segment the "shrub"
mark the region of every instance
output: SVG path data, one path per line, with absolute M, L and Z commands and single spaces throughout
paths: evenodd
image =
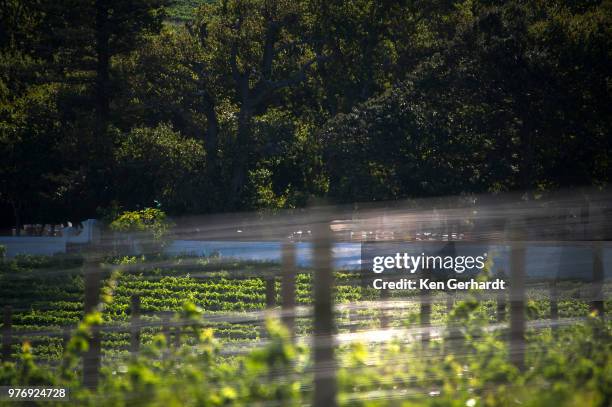
M 141 245 L 146 253 L 150 253 L 159 252 L 166 242 L 165 238 L 169 229 L 173 225 L 168 220 L 164 211 L 156 208 L 146 208 L 141 210 L 124 212 L 111 222 L 109 226 L 111 230 L 118 232 L 137 234 Z

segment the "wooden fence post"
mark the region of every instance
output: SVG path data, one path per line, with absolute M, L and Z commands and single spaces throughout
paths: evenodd
M 141 301 L 139 295 L 135 295 L 131 297 L 131 307 L 130 330 L 130 352 L 134 355 L 139 352 L 140 344 L 140 325 L 141 305 Z
M 603 297 L 604 268 L 603 263 L 603 249 L 601 241 L 604 235 L 601 223 L 596 220 L 602 217 L 601 209 L 590 203 L 588 196 L 584 195 L 584 201 L 581 210 L 581 218 L 583 229 L 583 240 L 593 241 L 592 248 L 592 284 L 590 296 L 591 302 L 591 311 L 597 313 L 598 316 L 604 317 L 605 313 Z
M 101 362 L 101 348 L 100 327 L 96 325 L 91 327 L 91 335 L 88 351 L 83 354 L 83 383 L 88 388 L 93 389 L 97 388 L 99 379 L 99 373 Z M 84 300 L 84 310 L 85 316 L 97 310 L 99 300 L 101 277 L 101 271 L 96 263 L 87 257 L 84 264 L 85 291 Z
M 170 317 L 167 313 L 163 313 L 165 314 L 162 314 L 162 332 L 166 340 L 166 343 L 168 347 L 170 346 L 171 342 L 171 336 L 170 332 L 169 321 Z
M 452 228 L 448 234 L 449 241 L 443 250 L 443 256 L 449 256 L 455 258 L 457 254 L 456 242 L 452 240 L 452 233 L 453 229 Z M 450 290 L 446 292 L 446 304 L 447 312 L 451 312 L 453 310 L 454 306 L 456 291 L 450 291 Z
M 500 290 L 497 294 L 496 320 L 499 322 L 502 322 L 506 320 L 506 296 L 505 292 L 502 291 L 504 290 Z
M 519 240 L 512 241 L 511 256 L 510 297 L 510 360 L 516 367 L 522 370 L 524 368 L 525 334 L 525 255 L 526 253 L 524 241 L 520 240 L 523 236 L 517 236 Z
M 423 343 L 429 342 L 430 338 L 431 315 L 431 294 L 428 290 L 424 289 L 420 291 L 420 323 L 422 331 L 421 339 Z M 423 278 L 428 278 L 425 274 Z
M 387 301 L 390 297 L 390 293 L 388 289 L 381 289 L 380 292 L 380 297 L 381 303 L 379 312 L 380 318 L 380 322 L 381 328 L 386 329 L 389 325 L 389 318 L 387 308 Z
M 421 289 L 419 293 L 420 301 L 420 325 L 422 330 L 421 339 L 422 342 L 425 343 L 429 342 L 430 338 L 431 314 L 431 304 L 432 300 L 431 291 L 427 289 Z M 422 268 L 421 278 L 431 278 L 431 271 Z
M 274 276 L 268 276 L 265 280 L 265 292 L 266 308 L 271 308 L 275 305 L 276 301 L 275 279 Z
M 423 289 L 419 291 L 420 303 L 420 325 L 422 330 L 421 339 L 423 344 L 428 343 L 431 337 L 430 331 L 431 325 L 431 317 L 433 297 L 431 291 L 427 289 Z M 439 252 L 444 256 L 450 256 L 454 257 L 456 254 L 456 249 L 455 242 L 451 241 L 452 237 L 452 233 L 448 228 L 448 221 L 443 222 L 446 224 L 446 228 L 441 229 L 438 227 L 440 238 L 439 240 L 442 240 L 442 231 L 446 230 L 449 241 L 444 246 Z M 433 274 L 431 269 L 422 267 L 420 277 L 426 279 L 430 279 Z M 447 298 L 447 307 L 453 307 L 453 298 Z
M 329 223 L 326 217 L 317 220 L 317 224 L 313 227 L 314 237 L 313 245 L 314 251 L 314 328 L 314 394 L 313 405 L 333 407 L 337 405 L 336 394 L 337 396 L 336 365 L 334 351 L 334 321 L 333 294 L 334 280 L 332 266 L 332 242 Z
M 597 313 L 597 315 L 603 318 L 605 314 L 605 311 L 603 295 L 604 269 L 603 262 L 603 251 L 601 242 L 598 241 L 593 244 L 593 276 L 591 301 L 591 310 Z
M 506 320 L 506 316 L 507 298 L 505 290 L 499 290 L 497 294 L 497 298 L 496 317 L 497 322 L 503 322 Z M 506 280 L 506 274 L 502 270 L 499 275 L 499 279 Z
M 348 312 L 349 326 L 349 332 L 353 333 L 358 331 L 359 317 L 356 306 L 358 304 L 354 303 L 356 304 L 350 304 L 349 307 L 350 307 Z M 382 318 L 382 313 L 381 316 Z
M 558 307 L 558 292 L 557 281 L 555 277 L 550 284 L 550 317 L 553 323 L 552 328 L 554 329 L 557 327 L 556 322 L 559 318 Z
M 174 344 L 175 348 L 179 348 L 181 344 L 181 332 L 182 326 L 181 321 L 178 321 L 175 327 L 174 332 Z
M 67 351 L 68 345 L 70 341 L 71 337 L 71 330 L 69 327 L 65 327 L 64 326 L 62 335 L 63 349 L 64 353 Z
M 295 320 L 296 290 L 296 261 L 295 244 L 288 242 L 282 246 L 282 265 L 281 288 L 282 312 L 282 321 L 289 331 L 293 338 L 295 335 Z
M 4 307 L 3 314 L 2 342 L 2 360 L 6 362 L 10 360 L 11 356 L 12 334 L 12 307 L 8 305 Z

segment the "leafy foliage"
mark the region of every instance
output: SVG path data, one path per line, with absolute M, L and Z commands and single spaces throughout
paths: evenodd
M 214 0 L 174 0 L 170 6 L 167 11 L 169 17 L 172 21 L 179 22 L 188 21 L 193 19 L 196 11 L 198 7 L 205 3 L 208 3 Z
M 529 338 L 528 361 L 530 368 L 522 373 L 508 362 L 507 344 L 499 334 L 487 330 L 476 300 L 457 303 L 447 334 L 453 338 L 435 340 L 425 347 L 419 343 L 394 340 L 381 345 L 370 345 L 358 342 L 338 349 L 339 365 L 339 405 L 353 406 L 370 405 L 492 406 L 514 403 L 543 406 L 586 404 L 596 406 L 608 406 L 611 396 L 609 371 L 612 336 L 610 324 L 592 316 L 583 323 L 561 329 L 554 335 L 547 329 Z M 18 364 L 6 363 L 0 367 L 0 383 L 4 385 L 17 384 L 70 386 L 72 402 L 84 403 L 95 401 L 97 405 L 128 405 L 139 399 L 138 404 L 154 406 L 171 403 L 186 405 L 250 405 L 254 403 L 275 402 L 285 405 L 301 405 L 311 398 L 308 349 L 295 345 L 282 325 L 272 320 L 267 323 L 267 344 L 238 356 L 223 356 L 211 329 L 202 328 L 200 312 L 191 302 L 183 305 L 181 313 L 187 320 L 195 342 L 178 348 L 171 348 L 162 334 L 155 335 L 139 356 L 119 360 L 104 376 L 99 388 L 93 392 L 84 389 L 74 371 L 74 362 L 86 349 L 91 327 L 102 322 L 98 313 L 87 316 L 74 335 L 64 353 L 59 375 L 53 374 L 51 369 L 35 363 L 28 343 L 23 346 Z M 461 325 L 460 338 L 455 337 L 457 327 L 453 323 Z
M 167 220 L 165 212 L 156 208 L 146 208 L 138 211 L 127 211 L 122 214 L 109 225 L 112 230 L 122 232 L 144 232 L 150 234 L 154 240 L 160 240 L 165 236 L 171 223 Z
M 156 203 L 163 206 L 167 210 L 177 213 L 183 212 L 192 208 L 194 202 L 204 198 L 201 184 L 197 180 L 197 174 L 205 165 L 205 155 L 203 147 L 198 141 L 184 137 L 167 125 L 161 124 L 154 128 L 133 128 L 116 150 L 117 176 L 125 181 L 117 185 L 117 193 L 120 201 L 129 207 L 147 206 Z M 156 218 L 158 214 L 148 214 Z M 145 217 L 144 212 L 141 217 Z
M 0 45 L 0 150 L 5 158 L 0 166 L 0 197 L 4 224 L 79 220 L 114 205 L 128 209 L 151 206 L 156 199 L 172 215 L 181 214 L 304 206 L 315 196 L 344 202 L 526 189 L 541 194 L 566 186 L 589 185 L 606 189 L 610 172 L 609 52 L 611 11 L 608 2 L 487 1 L 427 2 L 237 0 L 209 2 L 141 0 L 127 4 L 111 1 L 99 10 L 106 23 L 95 24 L 94 0 L 70 8 L 49 0 L 35 3 L 6 2 Z M 169 11 L 175 24 L 161 24 Z M 18 188 L 26 181 L 30 188 Z

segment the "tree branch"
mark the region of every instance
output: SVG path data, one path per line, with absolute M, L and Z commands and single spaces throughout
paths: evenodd
M 272 69 L 272 65 L 275 54 L 275 48 L 274 46 L 277 41 L 279 31 L 280 27 L 278 23 L 270 20 L 265 35 L 265 39 L 263 47 L 262 66 L 262 76 L 265 78 L 270 78 Z
M 284 79 L 285 80 L 273 81 L 265 80 L 261 82 L 257 88 L 259 88 L 254 99 L 254 105 L 256 105 L 267 98 L 274 92 L 280 89 L 298 84 L 306 80 L 308 71 L 316 63 L 322 62 L 328 59 L 329 57 L 324 55 L 320 55 L 305 63 L 300 69 L 288 78 Z

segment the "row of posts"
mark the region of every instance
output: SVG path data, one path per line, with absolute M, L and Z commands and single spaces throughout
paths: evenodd
M 314 304 L 314 333 L 313 337 L 314 373 L 314 405 L 332 405 L 337 391 L 334 337 L 335 330 L 334 319 L 333 292 L 334 283 L 333 274 L 332 239 L 328 223 L 322 222 L 314 228 L 314 271 L 313 282 Z M 510 315 L 509 338 L 511 361 L 519 368 L 524 368 L 525 338 L 526 321 L 525 316 L 525 245 L 521 240 L 512 242 L 511 252 L 510 289 L 509 293 Z M 282 273 L 281 288 L 282 320 L 294 336 L 295 329 L 296 281 L 296 256 L 294 243 L 285 243 L 282 249 Z M 93 325 L 89 349 L 83 357 L 83 370 L 84 384 L 90 388 L 96 388 L 98 384 L 101 359 L 100 327 Z M 101 270 L 92 262 L 87 262 L 84 267 L 85 277 L 85 293 L 84 310 L 86 314 L 95 310 L 98 305 L 101 280 Z M 603 298 L 601 294 L 604 276 L 602 249 L 601 243 L 594 246 L 593 263 L 593 271 L 594 295 L 591 308 L 602 316 L 604 311 Z M 130 349 L 134 353 L 138 353 L 140 344 L 140 323 L 141 309 L 139 296 L 133 296 L 131 306 Z M 2 345 L 2 360 L 9 360 L 11 355 L 12 334 L 12 310 L 10 306 L 5 306 L 3 312 Z M 424 327 L 422 339 L 428 342 L 431 313 L 431 303 L 429 293 L 423 292 L 421 298 L 420 323 Z M 276 297 L 274 276 L 270 276 L 266 281 L 266 305 L 270 307 L 274 306 Z M 551 286 L 551 298 L 550 307 L 551 319 L 558 320 L 557 289 L 554 281 Z M 497 314 L 498 320 L 503 321 L 506 315 L 506 300 L 503 295 L 498 296 Z M 164 317 L 162 332 L 169 338 L 169 329 L 168 318 Z M 454 243 L 450 241 L 447 250 L 454 251 Z M 386 299 L 389 293 L 382 291 L 381 297 Z M 382 324 L 386 327 L 386 318 L 383 312 Z M 174 340 L 180 340 L 178 330 Z
M 323 405 L 322 400 L 333 400 L 336 391 L 333 355 L 333 283 L 331 245 L 331 237 L 326 223 L 317 228 L 315 250 L 316 267 L 314 276 L 315 330 L 314 350 L 315 370 L 315 396 L 320 402 L 316 405 Z M 291 242 L 283 245 L 282 256 L 282 279 L 281 284 L 282 320 L 293 336 L 295 332 L 296 279 L 297 272 L 295 247 Z M 88 349 L 83 356 L 83 382 L 86 387 L 94 389 L 98 386 L 101 361 L 101 328 L 94 325 L 91 329 L 91 335 Z M 88 314 L 95 311 L 99 305 L 99 299 L 102 277 L 101 270 L 94 261 L 88 260 L 84 265 L 85 288 L 84 297 L 84 313 Z M 130 331 L 130 352 L 135 353 L 139 352 L 141 324 L 141 304 L 139 296 L 133 296 L 131 302 Z M 7 361 L 11 359 L 11 345 L 13 341 L 12 318 L 12 306 L 5 306 L 3 311 L 2 344 L 2 360 Z M 266 306 L 270 309 L 276 302 L 275 276 L 270 276 L 265 280 Z M 170 339 L 168 315 L 163 315 L 162 332 Z M 64 335 L 65 347 L 70 336 L 67 330 Z M 175 342 L 181 340 L 178 328 L 175 334 Z

